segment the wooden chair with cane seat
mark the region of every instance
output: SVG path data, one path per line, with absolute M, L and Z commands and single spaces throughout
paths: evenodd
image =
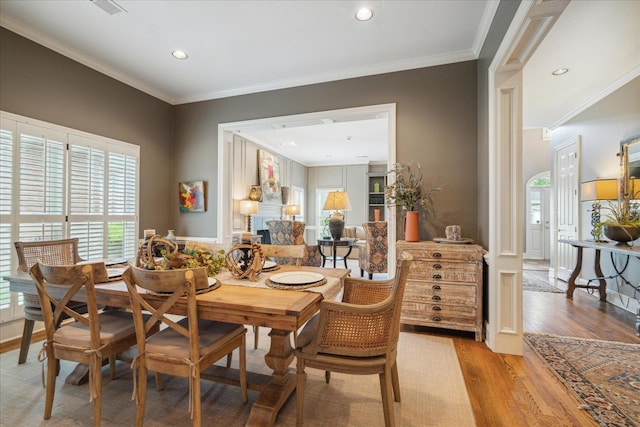
M 281 260 L 285 260 L 285 264 L 289 264 L 293 261 L 296 266 L 301 266 L 306 250 L 306 245 L 281 245 L 261 244 L 260 246 L 263 257 L 277 263 Z M 254 325 L 253 327 L 254 337 L 254 349 L 258 349 L 259 339 L 259 327 Z
M 240 352 L 239 363 L 240 376 L 239 380 L 244 404 L 248 401 L 246 373 L 246 346 L 245 342 L 246 330 L 242 325 L 199 319 L 197 309 L 195 276 L 192 270 L 176 270 L 184 273 L 184 279 L 175 285 L 173 292 L 166 295 L 166 299 L 159 307 L 155 307 L 147 302 L 136 286 L 146 289 L 153 289 L 153 283 L 144 279 L 144 270 L 129 268 L 123 276 L 129 293 L 136 328 L 138 353 L 131 367 L 138 370 L 134 391 L 137 404 L 136 425 L 142 427 L 145 409 L 147 384 L 147 369 L 162 373 L 189 378 L 189 408 L 194 426 L 201 426 L 201 402 L 200 373 L 220 359 L 238 348 Z M 187 317 L 176 322 L 166 315 L 176 305 L 184 306 L 186 297 Z M 148 331 L 160 322 L 168 327 L 150 337 Z M 142 314 L 143 309 L 152 315 L 146 321 Z
M 38 262 L 53 266 L 66 265 L 72 265 L 82 261 L 78 253 L 78 238 L 69 239 L 28 242 L 14 242 L 18 258 L 18 272 L 29 273 L 30 269 Z M 19 355 L 18 364 L 25 363 L 28 353 L 34 327 L 35 321 L 43 321 L 43 316 L 40 301 L 37 295 L 23 294 L 24 302 L 24 324 Z M 75 311 L 83 314 L 87 312 L 86 304 L 81 302 L 70 302 L 69 304 Z M 67 317 L 64 313 L 62 317 Z
M 305 368 L 310 367 L 325 370 L 326 383 L 329 383 L 331 371 L 357 375 L 372 374 L 379 374 L 385 423 L 387 427 L 395 425 L 392 397 L 392 392 L 396 402 L 400 400 L 400 393 L 397 364 L 397 347 L 399 336 L 401 307 L 407 276 L 412 258 L 410 254 L 401 252 L 394 279 L 384 281 L 373 281 L 356 278 L 346 278 L 344 285 L 344 293 L 342 302 L 326 300 L 322 301 L 320 311 L 306 325 L 296 339 L 297 379 L 296 389 L 297 399 L 297 425 L 301 426 L 303 422 L 304 389 L 306 377 Z
M 93 266 L 87 265 L 52 266 L 37 263 L 31 268 L 30 273 L 35 282 L 42 305 L 42 310 L 46 333 L 46 339 L 42 352 L 47 360 L 46 395 L 44 419 L 50 419 L 54 396 L 58 361 L 62 359 L 87 364 L 89 368 L 89 381 L 90 399 L 93 403 L 93 425 L 99 427 L 101 420 L 102 396 L 102 371 L 103 359 L 115 360 L 115 355 L 124 351 L 136 344 L 135 328 L 132 314 L 124 311 L 112 310 L 99 313 L 93 277 Z M 69 303 L 82 288 L 86 295 L 88 316 L 84 316 L 73 309 Z M 54 298 L 50 292 L 55 288 L 65 288 L 63 298 Z M 60 325 L 64 314 L 77 320 L 62 326 Z M 116 374 L 112 365 L 111 378 Z M 45 360 L 39 355 L 40 360 Z

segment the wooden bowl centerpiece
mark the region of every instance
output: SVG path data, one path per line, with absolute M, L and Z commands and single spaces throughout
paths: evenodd
M 147 289 L 157 292 L 170 292 L 183 282 L 185 278 L 185 269 L 191 269 L 194 273 L 197 291 L 208 290 L 210 286 L 208 277 L 216 276 L 224 264 L 224 250 L 210 252 L 199 248 L 191 249 L 186 249 L 182 252 L 178 252 L 176 245 L 172 242 L 155 235 L 147 242 L 140 247 L 135 265 L 131 269 L 135 282 Z M 154 257 L 151 249 L 163 244 L 165 249 L 160 250 L 162 257 Z

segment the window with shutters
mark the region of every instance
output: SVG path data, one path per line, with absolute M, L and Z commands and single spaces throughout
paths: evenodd
M 131 258 L 135 257 L 138 222 L 138 187 L 139 147 L 134 145 L 2 112 L 0 127 L 0 320 L 4 321 L 21 316 L 21 295 L 9 292 L 9 284 L 1 278 L 17 271 L 17 259 L 13 242 L 18 241 L 51 240 L 72 237 L 79 237 L 79 252 L 82 259 Z

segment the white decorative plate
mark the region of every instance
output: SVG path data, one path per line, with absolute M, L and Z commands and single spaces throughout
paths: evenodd
M 325 278 L 322 274 L 311 272 L 283 272 L 285 273 L 274 274 L 269 278 L 273 283 L 289 285 L 300 285 L 309 284 L 321 281 Z
M 268 261 L 268 260 L 264 262 L 263 266 L 263 270 L 273 269 L 273 268 L 277 267 L 277 263 L 273 261 Z
M 437 237 L 432 240 L 438 243 L 455 244 L 470 244 L 475 242 L 472 239 L 468 238 L 463 238 L 460 240 L 451 240 L 444 238 Z

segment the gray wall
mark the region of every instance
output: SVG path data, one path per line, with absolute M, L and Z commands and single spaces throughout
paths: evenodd
M 175 106 L 175 143 L 180 149 L 176 151 L 176 180 L 203 179 L 215 183 L 217 174 L 217 125 L 221 123 L 388 103 L 397 103 L 397 162 L 420 161 L 426 185 L 446 184 L 444 190 L 434 196 L 435 207 L 428 217 L 422 216 L 421 238 L 426 240 L 443 234 L 445 225 L 455 223 L 462 225 L 464 236 L 476 238 L 476 189 L 474 184 L 477 173 L 476 150 L 477 140 L 476 61 L 459 63 L 299 87 Z M 181 234 L 215 235 L 216 201 L 215 185 L 210 185 L 209 211 L 197 218 L 183 214 L 176 217 L 175 228 Z
M 140 229 L 153 228 L 163 234 L 171 227 L 171 210 L 178 210 L 177 185 L 172 175 L 173 170 L 172 119 L 172 106 L 89 68 L 5 29 L 0 27 L 0 110 L 139 145 L 141 149 Z
M 477 106 L 478 112 L 477 121 L 478 125 L 477 144 L 477 167 L 478 173 L 476 187 L 478 198 L 477 217 L 478 231 L 476 240 L 485 247 L 488 247 L 489 237 L 489 156 L 488 125 L 488 69 L 520 4 L 520 0 L 500 1 L 500 3 L 478 58 L 477 75 Z

